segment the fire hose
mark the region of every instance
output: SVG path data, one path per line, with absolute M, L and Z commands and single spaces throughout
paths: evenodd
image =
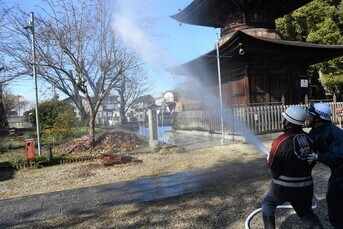
M 247 218 L 245 222 L 245 229 L 250 229 L 250 223 L 251 221 L 254 217 L 256 215 L 263 210 L 261 209 L 263 208 L 259 208 L 255 210 L 251 213 L 250 214 Z M 282 205 L 278 205 L 277 208 L 280 209 L 291 209 L 293 208 L 292 205 L 288 204 L 284 204 Z M 316 197 L 314 195 L 313 200 L 312 209 L 313 209 L 317 208 L 318 202 Z

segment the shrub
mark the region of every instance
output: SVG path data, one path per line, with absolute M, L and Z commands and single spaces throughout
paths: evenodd
M 44 162 L 48 161 L 48 159 L 46 155 L 44 154 L 41 155 L 39 156 L 40 155 L 36 156 L 35 157 L 35 161 L 38 162 Z
M 76 117 L 74 116 L 74 112 L 70 110 L 59 111 L 52 128 L 47 129 L 44 131 L 47 135 L 48 133 L 54 142 L 55 141 L 64 140 L 75 136 L 75 132 L 76 132 L 74 127 L 78 121 Z
M 71 128 L 77 125 L 76 124 L 78 121 L 75 115 L 74 111 L 70 110 L 65 110 L 60 112 L 59 112 L 57 116 L 54 124 L 52 130 L 55 134 L 59 135 L 61 139 L 66 139 L 71 137 L 74 136 L 74 128 Z
M 74 107 L 62 101 L 58 101 L 58 100 L 53 99 L 51 100 L 43 101 L 43 102 L 39 104 L 39 112 L 40 126 L 42 130 L 42 131 L 48 129 L 53 128 L 56 124 L 57 122 L 62 123 L 63 126 L 67 126 L 66 122 L 71 125 L 68 126 L 69 128 L 76 127 L 78 123 L 78 120 L 76 119 L 76 115 L 74 111 Z M 32 117 L 35 117 L 35 109 L 32 109 L 30 113 L 32 114 Z M 31 122 L 35 125 L 36 125 L 36 120 L 31 118 Z
M 4 153 L 9 151 L 11 149 L 12 145 L 8 143 L 0 143 L 0 153 Z
M 37 138 L 37 133 L 35 132 L 25 132 L 23 136 L 25 139 L 28 139 L 35 138 L 33 139 Z
M 9 161 L 10 163 L 15 165 L 16 164 L 22 164 L 26 162 L 27 162 L 27 160 L 24 155 L 14 155 Z
M 74 136 L 74 128 L 78 126 L 79 122 L 74 111 L 74 107 L 62 101 L 55 100 L 43 101 L 39 106 L 39 110 L 40 126 L 43 134 L 47 134 L 50 141 L 55 141 L 64 140 Z M 34 118 L 35 115 L 35 111 L 34 109 L 30 112 Z M 35 118 L 30 121 L 35 125 Z

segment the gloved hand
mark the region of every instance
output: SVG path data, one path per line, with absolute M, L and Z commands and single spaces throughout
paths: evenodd
M 318 160 L 318 154 L 314 153 L 313 151 L 312 153 L 308 154 L 307 158 L 307 162 L 310 164 L 313 162 Z

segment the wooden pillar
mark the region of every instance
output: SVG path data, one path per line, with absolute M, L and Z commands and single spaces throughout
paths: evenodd
M 245 96 L 244 99 L 245 105 L 249 103 L 250 103 L 251 99 L 250 98 L 250 88 L 248 72 L 248 64 L 244 64 L 244 92 Z

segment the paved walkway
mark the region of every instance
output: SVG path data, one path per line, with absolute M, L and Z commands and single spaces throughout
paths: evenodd
M 222 180 L 228 181 L 228 179 L 242 179 L 242 176 L 236 178 L 234 169 L 226 166 L 213 169 L 210 171 L 206 170 L 193 172 L 185 172 L 159 177 L 141 179 L 133 181 L 97 186 L 29 196 L 18 198 L 0 200 L 0 228 L 6 228 L 16 226 L 20 227 L 40 221 L 48 219 L 52 219 L 60 216 L 75 215 L 100 212 L 110 208 L 133 203 L 139 203 L 161 199 L 189 193 L 205 189 L 209 187 L 213 187 L 213 184 L 218 183 Z M 204 136 L 192 135 L 179 135 L 177 144 L 188 149 L 206 147 L 221 144 L 220 140 Z M 263 171 L 264 164 L 256 161 L 256 164 L 252 163 L 239 165 L 243 171 L 252 165 L 256 171 Z M 249 173 L 243 176 L 256 176 L 256 173 L 253 174 Z M 261 169 L 256 170 L 257 167 L 261 167 Z
M 78 215 L 92 212 L 95 213 L 112 207 L 116 207 L 127 204 L 145 202 L 165 198 L 196 191 L 201 187 L 202 183 L 197 180 L 198 176 L 191 174 L 184 173 L 167 176 L 159 177 L 148 179 L 142 179 L 134 181 L 84 188 L 23 197 L 19 198 L 0 200 L 0 228 L 5 228 L 13 226 L 21 226 L 43 220 L 50 219 L 66 215 Z

